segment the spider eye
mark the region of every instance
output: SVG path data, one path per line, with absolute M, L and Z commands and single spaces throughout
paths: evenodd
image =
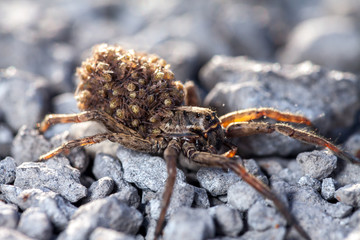
M 211 116 L 210 115 L 206 115 L 205 120 L 210 121 L 211 120 Z
M 200 117 L 200 113 L 196 113 L 196 117 L 199 118 Z

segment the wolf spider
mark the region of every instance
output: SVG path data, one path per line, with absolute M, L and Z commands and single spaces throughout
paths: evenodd
M 155 231 L 155 238 L 160 237 L 163 227 L 166 213 L 173 190 L 176 176 L 176 165 L 179 155 L 182 154 L 195 164 L 201 166 L 218 167 L 224 169 L 230 169 L 265 197 L 273 201 L 275 205 L 291 226 L 292 224 L 304 238 L 311 239 L 298 223 L 285 205 L 270 188 L 247 171 L 236 155 L 238 148 L 229 142 L 230 138 L 260 134 L 266 134 L 277 132 L 306 143 L 327 148 L 340 158 L 353 162 L 359 163 L 358 159 L 343 151 L 332 143 L 316 134 L 303 130 L 298 129 L 282 122 L 296 123 L 311 126 L 311 121 L 302 116 L 269 108 L 255 108 L 232 112 L 218 118 L 216 113 L 209 108 L 197 107 L 199 101 L 193 84 L 185 84 L 185 105 L 168 108 L 171 117 L 164 118 L 156 125 L 157 133 L 142 132 L 125 125 L 117 119 L 96 105 L 94 109 L 87 109 L 83 112 L 75 114 L 49 114 L 38 126 L 39 131 L 43 133 L 52 125 L 60 123 L 76 123 L 90 121 L 96 121 L 104 125 L 108 131 L 100 134 L 66 142 L 61 146 L 41 156 L 39 160 L 46 160 L 61 153 L 68 154 L 72 148 L 94 144 L 107 140 L 119 143 L 127 148 L 142 152 L 163 156 L 167 164 L 168 175 L 161 205 L 161 210 Z M 253 121 L 266 117 L 276 120 L 276 123 Z M 90 74 L 96 74 L 92 66 L 87 65 L 86 71 Z M 229 148 L 228 152 L 219 152 L 222 146 Z M 111 79 L 107 71 L 104 76 Z

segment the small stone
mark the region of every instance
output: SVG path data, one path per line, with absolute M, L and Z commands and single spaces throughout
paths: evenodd
M 241 178 L 231 171 L 224 171 L 223 169 L 213 168 L 203 167 L 198 170 L 198 171 L 196 176 L 202 188 L 203 187 L 204 188 L 213 196 L 225 195 L 227 192 L 229 187 L 235 183 L 241 181 Z
M 210 206 L 210 204 L 208 196 L 206 190 L 202 188 L 194 187 L 194 202 L 193 204 L 195 208 L 209 208 Z
M 38 188 L 46 187 L 47 188 L 62 195 L 65 198 L 71 202 L 75 202 L 87 195 L 87 191 L 86 187 L 80 184 L 80 173 L 77 169 L 73 168 L 69 165 L 69 162 L 66 158 L 57 156 L 44 162 L 26 162 L 17 167 L 16 172 L 16 177 L 14 185 L 23 189 Z
M 10 152 L 12 141 L 13 143 L 13 134 L 10 128 L 6 125 L 2 123 L 0 123 L 0 156 L 6 156 L 11 154 L 11 150 Z
M 274 208 L 265 205 L 263 201 L 258 201 L 253 205 L 252 205 L 248 212 L 248 224 L 250 228 L 259 231 L 263 231 L 270 228 L 278 228 L 279 226 L 284 227 L 286 226 L 286 221 L 280 213 Z
M 91 234 L 89 239 L 92 240 L 102 240 L 106 239 L 107 240 L 135 240 L 137 239 L 133 236 L 120 232 L 110 229 L 102 227 L 97 227 Z
M 6 204 L 0 201 L 0 226 L 3 227 L 15 229 L 18 223 L 19 219 L 19 213 L 17 207 L 11 204 Z
M 342 218 L 346 217 L 352 213 L 353 209 L 353 207 L 349 205 L 345 204 L 341 202 L 338 202 L 332 205 L 333 207 L 325 209 L 325 212 L 329 215 L 334 218 Z
M 124 202 L 128 205 L 137 208 L 140 204 L 140 197 L 137 189 L 131 185 L 129 184 L 127 185 L 125 185 L 115 193 L 114 193 L 109 196 L 112 196 Z
M 9 240 L 34 240 L 34 239 L 29 237 L 18 231 L 13 229 L 4 227 L 0 227 L 0 239 Z
M 287 228 L 281 227 L 279 228 L 272 228 L 268 230 L 264 231 L 248 231 L 239 238 L 236 239 L 243 240 L 249 240 L 247 239 L 256 240 L 270 239 L 273 240 L 281 240 L 285 239 L 286 229 Z
M 213 221 L 211 217 L 208 212 L 204 209 L 181 208 L 170 218 L 168 223 L 164 229 L 164 240 L 181 240 L 185 239 L 189 240 L 206 239 L 211 238 L 215 236 L 215 226 Z
M 315 151 L 301 153 L 298 155 L 296 159 L 298 163 L 299 163 L 301 167 L 303 172 L 308 175 L 319 180 L 321 180 L 325 178 L 331 174 L 336 167 L 337 161 L 337 157 L 333 154 L 326 150 L 321 151 L 313 150 Z
M 261 170 L 259 166 L 255 160 L 253 159 L 245 159 L 244 158 L 243 163 L 248 172 L 250 173 L 256 177 L 263 182 L 263 183 L 268 184 L 269 182 L 267 178 L 263 172 Z
M 1 185 L 0 189 L 4 196 L 7 201 L 17 205 L 20 209 L 24 210 L 31 207 L 37 207 L 41 209 L 48 217 L 57 229 L 64 229 L 67 225 L 70 218 L 77 208 L 58 194 L 48 190 L 35 189 L 31 189 L 23 190 L 17 187 L 10 185 Z
M 47 84 L 46 80 L 38 76 L 13 68 L 9 68 L 5 71 L 0 71 L 0 109 L 4 114 L 6 123 L 14 130 L 19 129 L 22 125 L 35 126 L 37 122 L 41 119 L 42 115 L 46 110 L 48 101 Z
M 298 184 L 299 186 L 306 187 L 304 186 L 310 187 L 317 191 L 320 191 L 321 187 L 321 182 L 318 180 L 308 175 L 304 175 L 306 176 L 303 176 L 299 179 Z
M 124 171 L 124 179 L 128 182 L 134 183 L 138 188 L 145 190 L 151 190 L 157 192 L 160 188 L 164 186 L 167 178 L 167 172 L 166 165 L 165 161 L 161 157 L 153 156 L 146 154 L 127 149 L 123 147 L 119 147 L 117 152 L 117 156 L 120 160 L 122 164 Z M 184 173 L 181 170 L 177 169 L 177 181 L 184 181 L 185 177 Z
M 109 195 L 112 191 L 114 187 L 114 180 L 109 177 L 103 177 L 93 183 L 88 190 L 88 197 L 83 201 L 87 202 L 103 198 Z
M 327 178 L 323 179 L 321 187 L 321 193 L 322 197 L 326 200 L 330 200 L 334 198 L 335 190 L 335 183 L 333 179 L 331 178 Z
M 335 198 L 340 202 L 356 207 L 359 207 L 360 205 L 360 184 L 349 184 L 336 190 L 335 194 Z
M 97 154 L 94 160 L 94 164 L 92 170 L 93 173 L 97 179 L 100 179 L 104 177 L 109 177 L 113 179 L 115 181 L 117 188 L 120 188 L 126 184 L 123 178 L 123 172 L 122 167 L 120 161 L 107 154 L 106 154 L 101 153 Z
M 47 153 L 51 148 L 52 150 L 52 145 L 49 141 L 45 139 L 43 135 L 40 135 L 38 131 L 34 129 L 30 128 L 26 126 L 22 126 L 19 130 L 13 142 L 11 150 L 13 156 L 17 165 L 21 165 L 21 163 L 26 162 L 34 162 L 38 160 L 41 155 Z
M 235 208 L 243 212 L 247 210 L 257 201 L 263 198 L 262 197 L 254 188 L 253 188 L 245 182 L 244 181 L 240 181 L 230 186 L 228 190 L 228 204 L 229 204 Z
M 15 179 L 16 175 L 16 164 L 13 158 L 11 157 L 6 157 L 6 158 L 0 161 L 0 184 L 6 184 L 13 183 Z
M 244 224 L 242 218 L 241 213 L 237 210 L 225 205 L 219 205 L 209 209 L 209 212 L 213 219 L 216 227 L 216 231 L 218 234 L 227 236 L 234 237 L 238 236 L 241 231 L 243 230 L 244 226 Z
M 39 208 L 27 208 L 22 214 L 19 223 L 18 227 L 18 231 L 19 231 L 32 238 L 38 239 L 41 240 L 49 240 L 51 237 L 53 228 L 51 223 L 46 214 Z
M 194 201 L 194 187 L 184 182 L 179 182 L 175 184 L 168 209 L 167 210 L 166 215 L 167 217 L 178 211 L 181 207 L 191 207 Z M 161 209 L 161 203 L 164 189 L 162 189 L 157 192 L 157 194 L 156 198 L 151 199 L 149 203 L 150 205 L 150 213 L 151 217 L 157 220 L 159 217 Z
M 142 214 L 134 208 L 128 206 L 114 197 L 106 197 L 108 198 L 99 199 L 81 206 L 74 214 L 66 229 L 59 236 L 59 240 L 71 239 L 84 240 L 89 239 L 92 231 L 98 227 L 103 227 L 130 234 L 136 234 L 143 220 Z
M 335 171 L 333 175 L 335 180 L 339 186 L 344 186 L 350 184 L 355 184 L 360 182 L 360 173 L 359 175 L 360 170 L 360 166 L 359 164 L 355 164 L 343 161 L 338 161 L 338 169 L 336 170 Z

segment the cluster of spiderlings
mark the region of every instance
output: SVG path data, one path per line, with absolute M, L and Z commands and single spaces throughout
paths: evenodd
M 139 53 L 132 50 L 125 50 L 119 46 L 111 46 L 106 44 L 102 44 L 94 47 L 92 56 L 83 62 L 81 67 L 77 69 L 77 74 L 81 80 L 76 91 L 75 96 L 78 102 L 78 106 L 80 110 L 102 110 L 109 114 L 118 121 L 129 127 L 138 131 L 143 134 L 158 133 L 159 129 L 155 127 L 165 118 L 171 117 L 171 109 L 183 104 L 184 94 L 182 83 L 174 80 L 174 75 L 166 61 L 157 56 L 144 53 Z

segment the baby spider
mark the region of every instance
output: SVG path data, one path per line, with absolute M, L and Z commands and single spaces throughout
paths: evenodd
M 285 205 L 268 186 L 249 173 L 236 157 L 237 149 L 229 140 L 234 137 L 245 136 L 262 133 L 270 133 L 277 132 L 306 143 L 328 148 L 340 158 L 358 163 L 357 159 L 346 153 L 330 142 L 313 133 L 298 129 L 284 123 L 255 122 L 254 120 L 266 117 L 282 122 L 287 122 L 311 125 L 310 121 L 305 117 L 268 108 L 247 109 L 230 113 L 220 117 L 213 111 L 207 108 L 191 106 L 197 103 L 192 84 L 186 84 L 184 89 L 182 84 L 174 80 L 174 75 L 166 61 L 156 56 L 124 49 L 119 46 L 111 46 L 103 44 L 94 47 L 92 57 L 83 62 L 82 66 L 77 71 L 80 81 L 75 94 L 79 107 L 83 112 L 76 114 L 49 114 L 38 126 L 40 132 L 45 132 L 51 125 L 59 123 L 75 123 L 89 121 L 96 121 L 106 126 L 107 132 L 84 138 L 70 141 L 40 157 L 40 160 L 45 160 L 61 153 L 68 153 L 72 148 L 94 144 L 107 140 L 119 143 L 124 146 L 134 150 L 163 156 L 167 164 L 168 176 L 161 205 L 161 211 L 155 231 L 155 239 L 161 235 L 166 213 L 174 187 L 178 156 L 182 154 L 195 164 L 201 166 L 209 166 L 232 170 L 265 197 L 273 201 L 275 205 L 290 225 L 294 226 L 304 238 L 311 239 L 297 222 Z M 229 148 L 228 152 L 219 152 L 222 146 Z

